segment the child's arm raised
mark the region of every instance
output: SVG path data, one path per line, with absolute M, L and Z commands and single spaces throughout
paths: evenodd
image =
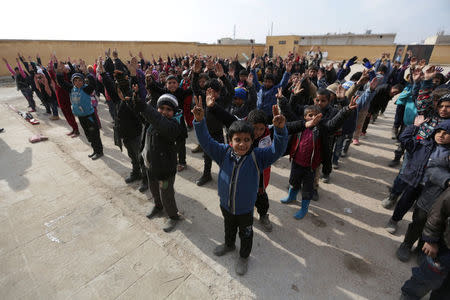
M 200 95 L 200 97 L 194 96 L 195 106 L 192 111 L 195 119 L 193 124 L 196 132 L 197 138 L 202 148 L 208 156 L 209 155 L 212 159 L 214 159 L 220 166 L 225 156 L 228 148 L 228 145 L 221 144 L 216 141 L 212 139 L 208 131 L 204 117 L 204 110 L 202 106 L 202 99 Z M 207 95 L 208 98 L 211 95 Z
M 280 157 L 284 154 L 287 146 L 288 140 L 288 133 L 286 127 L 286 120 L 284 116 L 279 114 L 279 110 L 276 104 L 272 108 L 274 118 L 273 119 L 274 130 L 273 141 L 271 147 L 263 148 L 258 148 L 254 150 L 260 163 L 260 168 L 264 169 L 268 167 L 274 163 Z
M 207 111 L 208 113 L 212 113 L 218 120 L 222 121 L 222 122 L 227 129 L 234 121 L 238 120 L 239 119 L 235 116 L 231 114 L 222 107 L 219 105 L 215 105 L 215 100 L 213 96 L 211 95 L 210 91 L 210 87 L 207 91 L 207 97 L 206 101 Z

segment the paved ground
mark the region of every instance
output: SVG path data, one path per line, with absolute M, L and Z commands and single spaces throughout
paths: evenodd
M 64 119 L 50 122 L 41 105 L 36 115 L 41 125 L 32 126 L 8 109 L 6 104 L 13 104 L 22 109 L 26 109 L 26 100 L 13 88 L 0 88 L 0 126 L 6 129 L 0 136 L 0 299 L 156 299 L 167 298 L 222 299 L 249 298 L 272 299 L 397 299 L 401 285 L 409 277 L 413 263 L 401 263 L 395 257 L 395 251 L 404 236 L 387 234 L 383 228 L 392 212 L 381 207 L 380 202 L 387 194 L 387 188 L 398 171 L 387 166 L 395 147 L 389 135 L 393 117 L 393 106 L 388 107 L 385 118 L 379 118 L 376 124 L 369 127 L 368 136 L 359 147 L 351 147 L 349 158 L 342 159 L 341 168 L 332 173 L 330 184 L 320 184 L 320 201 L 311 203 L 310 212 L 304 220 L 298 221 L 292 217 L 300 204 L 282 205 L 278 200 L 286 195 L 290 163 L 285 156 L 272 167 L 271 184 L 268 189 L 271 218 L 275 228 L 272 233 L 264 233 L 255 218 L 254 246 L 247 275 L 240 277 L 233 271 L 238 252 L 219 258 L 213 256 L 212 249 L 223 240 L 223 225 L 216 188 L 217 166 L 213 167 L 214 182 L 200 188 L 193 183 L 201 174 L 203 157 L 190 151 L 195 145 L 195 136 L 191 133 L 187 142 L 188 168 L 177 176 L 175 186 L 178 205 L 185 218 L 176 231 L 169 234 L 162 232 L 163 217 L 150 222 L 145 216 L 151 206 L 147 196 L 136 191 L 138 184 L 126 185 L 122 179 L 131 171 L 128 157 L 113 145 L 111 120 L 103 100 L 99 106 L 103 128 L 101 132 L 105 150 L 104 158 L 92 162 L 87 156 L 91 151 L 84 136 L 72 139 L 65 135 L 69 128 Z M 50 136 L 48 141 L 31 145 L 26 139 L 37 132 Z M 409 212 L 398 230 L 403 235 L 411 216 Z

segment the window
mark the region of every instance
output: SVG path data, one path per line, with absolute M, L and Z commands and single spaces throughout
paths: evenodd
M 294 45 L 298 45 L 299 44 L 299 40 L 294 40 Z
M 282 45 L 286 44 L 286 41 L 284 40 L 282 40 L 278 42 L 280 43 L 278 44 Z

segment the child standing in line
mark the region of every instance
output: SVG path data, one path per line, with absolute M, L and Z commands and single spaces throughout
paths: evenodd
M 253 212 L 257 196 L 260 178 L 260 172 L 275 162 L 285 151 L 288 139 L 284 116 L 279 115 L 277 107 L 273 108 L 274 141 L 270 148 L 252 148 L 254 136 L 254 127 L 246 121 L 240 120 L 233 123 L 228 130 L 228 134 L 232 146 L 219 143 L 211 138 L 207 129 L 201 97 L 199 99 L 195 98 L 196 105 L 193 110 L 195 119 L 194 126 L 200 145 L 209 156 L 217 162 L 220 167 L 218 182 L 218 192 L 220 199 L 220 207 L 224 217 L 225 233 L 225 243 L 216 247 L 214 251 L 214 255 L 221 256 L 235 249 L 235 241 L 238 228 L 241 241 L 240 256 L 236 266 L 237 275 L 243 275 L 247 272 L 248 264 L 248 258 L 251 252 L 253 235 Z M 208 92 L 207 101 L 212 95 Z

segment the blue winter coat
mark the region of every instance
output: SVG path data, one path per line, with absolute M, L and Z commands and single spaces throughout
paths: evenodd
M 413 87 L 411 84 L 408 84 L 400 94 L 396 101 L 397 106 L 398 105 L 405 105 L 405 109 L 403 117 L 403 123 L 407 126 L 412 125 L 417 114 L 417 110 L 414 99 L 413 100 L 413 95 L 412 91 Z
M 218 192 L 220 199 L 220 205 L 229 212 L 235 215 L 240 215 L 252 212 L 256 201 L 260 177 L 260 173 L 276 161 L 284 153 L 287 146 L 288 139 L 288 135 L 286 127 L 274 130 L 273 142 L 271 146 L 266 148 L 254 148 L 246 155 L 242 157 L 237 161 L 232 153 L 232 149 L 229 145 L 221 144 L 210 137 L 204 118 L 201 122 L 193 122 L 198 140 L 203 150 L 219 165 L 220 169 L 218 179 Z

